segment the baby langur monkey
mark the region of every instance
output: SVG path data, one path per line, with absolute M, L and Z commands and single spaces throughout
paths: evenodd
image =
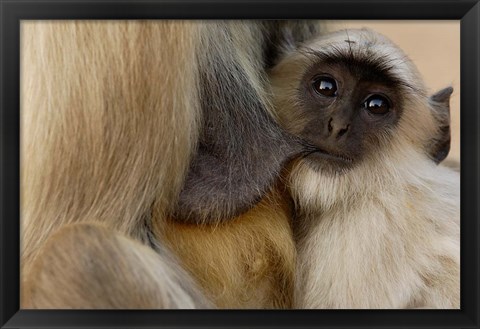
M 448 87 L 429 97 L 417 69 L 402 51 L 383 36 L 367 29 L 341 31 L 322 36 L 291 50 L 272 70 L 271 76 L 276 108 L 282 126 L 291 133 L 303 139 L 311 151 L 296 161 L 288 177 L 288 186 L 295 203 L 294 233 L 298 250 L 294 301 L 297 308 L 460 308 L 459 246 L 459 173 L 438 164 L 448 153 L 450 140 L 449 121 L 449 99 L 453 89 Z

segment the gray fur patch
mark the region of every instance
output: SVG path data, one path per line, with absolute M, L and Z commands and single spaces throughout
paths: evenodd
M 175 212 L 175 219 L 182 221 L 200 223 L 222 221 L 241 214 L 255 205 L 275 181 L 286 161 L 302 152 L 303 148 L 296 140 L 281 129 L 268 112 L 259 95 L 240 64 L 239 54 L 243 50 L 239 49 L 229 54 L 214 51 L 208 54 L 207 62 L 200 67 L 201 101 L 203 116 L 202 128 L 197 154 L 192 163 Z M 265 58 L 257 59 L 264 66 L 269 61 L 273 61 L 280 48 L 280 38 L 274 35 L 281 32 L 275 30 L 282 24 L 277 22 L 255 27 L 263 31 L 264 40 L 252 40 L 262 47 Z M 225 32 L 217 35 L 224 38 L 213 41 L 229 46 L 233 46 L 229 33 L 235 33 L 225 24 Z M 310 36 L 313 30 L 307 26 L 312 23 L 305 22 L 304 28 Z M 258 71 L 260 78 L 267 73 Z M 300 34 L 298 27 L 295 36 Z M 262 67 L 261 64 L 252 67 Z M 211 47 L 216 50 L 220 48 Z

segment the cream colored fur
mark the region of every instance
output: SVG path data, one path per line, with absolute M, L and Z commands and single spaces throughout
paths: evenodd
M 146 242 L 148 230 L 139 219 L 150 213 L 152 206 L 156 209 L 156 221 L 162 221 L 179 194 L 197 140 L 199 115 L 197 90 L 198 80 L 195 68 L 199 26 L 187 21 L 26 21 L 21 24 L 21 229 L 21 281 L 33 281 L 39 274 L 32 268 L 49 237 L 65 225 L 84 222 L 101 223 L 115 234 Z M 87 307 L 96 305 L 93 301 L 77 304 L 61 299 L 64 289 L 78 290 L 85 286 L 69 287 L 69 267 L 61 265 L 67 255 L 59 245 L 56 253 L 46 254 L 51 266 L 60 272 L 54 272 L 57 283 L 47 287 L 57 290 L 59 301 L 53 300 L 47 304 L 36 304 L 22 298 L 22 306 Z M 165 300 L 163 305 L 192 307 L 191 300 L 180 294 L 175 302 Z M 117 254 L 124 264 L 138 263 L 132 253 Z M 161 276 L 155 280 L 165 280 L 165 285 L 179 281 L 174 271 L 167 271 L 171 277 Z M 119 305 L 129 307 L 128 303 L 105 303 L 97 305 L 114 307 Z M 90 243 L 95 247 L 98 243 L 93 234 Z M 132 303 L 130 307 L 138 307 L 139 303 Z M 130 243 L 122 239 L 124 247 Z M 52 291 L 49 298 L 56 298 Z M 142 306 L 160 305 L 147 303 Z
M 39 252 L 39 256 L 31 265 L 31 273 L 22 284 L 22 308 L 59 309 L 156 309 L 173 308 L 177 309 L 208 308 L 214 306 L 204 298 L 195 284 L 170 255 L 166 251 L 158 252 L 130 238 L 115 232 L 109 228 L 102 225 L 87 223 L 65 225 L 49 238 Z
M 295 298 L 298 308 L 459 308 L 459 174 L 443 167 L 437 167 L 420 154 L 406 153 L 380 159 L 340 177 L 326 177 L 301 164 L 294 170 L 291 177 L 292 189 L 299 211 L 297 222 L 302 231 L 298 246 L 297 284 Z
M 390 137 L 386 135 L 379 149 L 352 169 L 339 174 L 326 174 L 313 170 L 303 159 L 296 162 L 289 179 L 289 187 L 296 204 L 295 230 L 298 241 L 297 271 L 295 295 L 295 308 L 460 308 L 459 244 L 459 173 L 442 166 L 437 166 L 426 156 L 425 147 L 436 131 L 433 109 L 429 105 L 424 86 L 414 66 L 403 53 L 384 37 L 367 30 L 350 30 L 336 33 L 304 45 L 302 49 L 327 49 L 332 46 L 349 51 L 350 45 L 359 56 L 385 56 L 391 60 L 394 74 L 417 88 L 404 93 L 403 115 Z M 295 108 L 301 105 L 296 98 L 297 85 L 306 69 L 315 60 L 308 50 L 288 54 L 272 73 L 272 78 L 277 108 L 284 126 L 295 132 L 300 126 L 295 126 Z M 349 38 L 354 44 L 343 41 Z

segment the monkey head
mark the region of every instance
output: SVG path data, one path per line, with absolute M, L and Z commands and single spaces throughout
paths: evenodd
M 303 170 L 300 176 L 313 182 L 305 172 L 309 171 L 325 177 L 352 176 L 352 171 L 384 171 L 381 167 L 387 165 L 387 158 L 394 162 L 393 158 L 402 161 L 413 152 L 437 163 L 444 159 L 448 153 L 450 144 L 449 99 L 453 89 L 449 87 L 429 97 L 419 72 L 403 51 L 382 35 L 366 29 L 340 31 L 318 37 L 289 50 L 272 70 L 270 74 L 276 109 L 281 125 L 290 133 L 300 138 L 305 145 L 306 152 L 297 162 Z

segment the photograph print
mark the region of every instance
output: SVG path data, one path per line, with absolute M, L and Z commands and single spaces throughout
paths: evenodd
M 460 21 L 215 20 L 21 20 L 20 33 L 20 308 L 30 309 L 460 309 Z

